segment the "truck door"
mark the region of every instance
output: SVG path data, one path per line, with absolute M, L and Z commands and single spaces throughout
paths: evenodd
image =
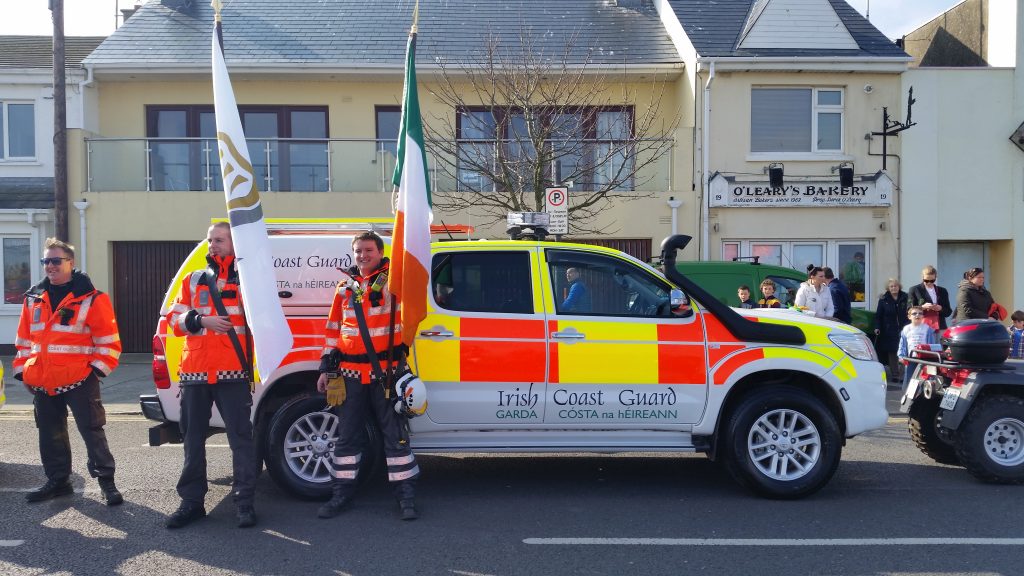
M 650 270 L 631 260 L 608 254 L 579 250 L 545 249 L 542 282 L 551 287 L 546 302 L 550 362 L 545 423 L 603 425 L 618 428 L 630 424 L 649 428 L 653 425 L 677 425 L 697 422 L 703 413 L 707 394 L 707 378 L 704 331 L 700 313 L 692 311 L 679 315 L 670 309 L 670 284 Z
M 417 373 L 429 390 L 428 418 L 435 423 L 484 424 L 500 427 L 541 422 L 544 414 L 544 387 L 546 379 L 546 342 L 542 298 L 535 292 L 533 281 L 538 266 L 536 248 L 519 248 L 489 251 L 458 249 L 437 251 L 432 260 L 431 283 L 432 293 L 428 300 L 428 316 L 422 323 L 414 344 Z

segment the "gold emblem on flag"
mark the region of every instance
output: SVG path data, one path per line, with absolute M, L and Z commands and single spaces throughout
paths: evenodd
M 239 208 L 248 209 L 257 205 L 260 199 L 258 190 L 253 175 L 253 169 L 251 163 L 241 154 L 229 135 L 223 132 L 218 132 L 219 151 L 225 184 L 228 189 L 228 210 Z

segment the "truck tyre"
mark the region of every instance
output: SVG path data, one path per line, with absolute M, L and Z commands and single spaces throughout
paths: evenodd
M 328 499 L 331 494 L 331 462 L 334 446 L 337 441 L 338 419 L 333 412 L 325 411 L 326 402 L 323 395 L 303 395 L 295 398 L 282 405 L 272 417 L 269 430 L 266 460 L 268 472 L 277 485 L 284 490 L 302 499 Z M 379 473 L 383 451 L 381 436 L 371 418 L 367 418 L 366 436 L 363 440 L 364 450 L 358 481 L 360 485 Z
M 982 481 L 1006 484 L 1018 484 L 1024 482 L 1024 398 L 1008 395 L 991 395 L 982 397 L 974 403 L 957 432 L 955 446 L 959 459 L 971 474 Z
M 828 482 L 838 467 L 842 446 L 842 436 L 834 416 L 821 401 L 806 391 L 790 386 L 778 386 L 750 393 L 731 412 L 725 424 L 725 440 L 722 453 L 724 462 L 731 475 L 741 484 L 761 496 L 780 499 L 796 499 L 816 492 Z
M 908 415 L 908 430 L 911 438 L 916 447 L 928 457 L 941 464 L 959 465 L 960 461 L 957 457 L 951 438 L 947 439 L 938 429 L 939 406 L 938 397 L 931 400 L 920 398 L 913 403 Z

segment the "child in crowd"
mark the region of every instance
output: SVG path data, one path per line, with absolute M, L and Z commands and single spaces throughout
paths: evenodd
M 752 309 L 757 307 L 756 303 L 751 299 L 750 292 L 750 288 L 746 285 L 741 285 L 738 289 L 737 293 L 740 301 L 740 308 L 745 309 Z
M 1011 335 L 1011 342 L 1010 357 L 1017 359 L 1024 359 L 1024 311 L 1016 310 L 1011 314 L 1010 318 L 1013 324 L 1008 328 Z
M 920 306 L 913 306 L 907 311 L 911 323 L 902 328 L 897 355 L 901 358 L 909 357 L 911 352 L 920 344 L 938 345 L 939 342 L 935 332 L 929 325 L 924 322 L 924 309 Z M 903 391 L 906 392 L 911 378 L 914 372 L 913 366 L 909 366 L 904 371 Z
M 757 306 L 761 308 L 782 308 L 782 304 L 780 300 L 775 297 L 776 285 L 772 279 L 765 279 L 760 285 L 760 289 L 762 293 L 763 297 L 758 301 Z

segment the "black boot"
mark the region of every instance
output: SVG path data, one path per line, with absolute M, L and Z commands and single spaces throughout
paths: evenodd
M 105 478 L 98 478 L 101 492 L 108 506 L 116 506 L 123 503 L 123 496 L 117 488 L 114 481 L 113 477 Z
M 205 508 L 202 504 L 183 502 L 175 512 L 170 515 L 165 524 L 168 529 L 175 529 L 183 527 L 192 522 L 206 516 Z
M 343 483 L 335 479 L 332 483 L 332 498 L 326 503 L 318 509 L 318 517 L 324 519 L 332 518 L 340 514 L 350 504 L 351 500 L 349 484 Z
M 396 495 L 399 501 L 401 513 L 401 519 L 406 521 L 417 519 L 419 515 L 415 505 L 415 479 L 411 479 L 400 482 L 395 488 Z
M 249 504 L 242 504 L 238 506 L 237 513 L 237 526 L 240 528 L 246 528 L 254 526 L 257 522 L 257 517 L 253 505 Z
M 44 485 L 26 494 L 26 500 L 31 503 L 44 501 L 61 496 L 69 495 L 73 493 L 73 487 L 68 478 L 59 480 L 49 479 Z

